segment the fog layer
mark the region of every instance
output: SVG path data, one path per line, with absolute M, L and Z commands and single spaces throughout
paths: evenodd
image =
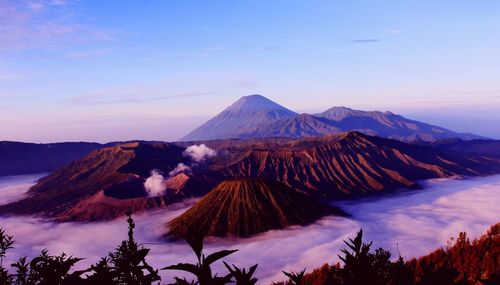
M 300 270 L 304 268 L 310 270 L 325 263 L 338 261 L 337 255 L 343 246 L 342 240 L 353 235 L 361 228 L 365 231 L 366 241 L 374 240 L 374 247 L 383 247 L 397 254 L 397 247 L 405 259 L 425 254 L 445 244 L 449 238 L 457 235 L 461 231 L 466 231 L 470 236 L 475 237 L 485 232 L 490 225 L 500 221 L 500 175 L 481 178 L 467 180 L 447 180 L 443 179 L 427 181 L 424 189 L 411 191 L 403 190 L 394 195 L 356 201 L 339 202 L 335 204 L 351 214 L 351 218 L 326 217 L 311 225 L 303 227 L 298 226 L 279 231 L 270 231 L 249 239 L 208 239 L 206 248 L 207 252 L 227 248 L 240 249 L 226 260 L 242 266 L 249 266 L 259 262 L 257 274 L 260 279 L 259 284 L 265 284 L 282 279 L 281 270 Z M 81 257 L 87 257 L 79 266 L 87 266 L 96 261 L 118 245 L 120 241 L 126 238 L 127 228 L 125 219 L 118 219 L 110 222 L 88 223 L 54 223 L 35 217 L 0 217 L 0 223 L 8 233 L 15 236 L 15 247 L 8 255 L 8 262 L 22 255 L 34 256 L 41 250 L 47 247 L 52 254 L 63 252 Z M 152 249 L 147 261 L 159 268 L 173 263 L 194 261 L 194 257 L 189 248 L 183 243 L 167 243 L 160 237 L 166 232 L 165 223 L 185 211 L 194 201 L 189 201 L 183 204 L 178 204 L 167 210 L 158 210 L 135 216 L 137 241 Z M 26 191 L 37 176 L 0 177 L 0 203 L 11 201 Z M 171 275 L 179 272 L 163 273 L 164 279 L 162 283 L 169 282 Z M 216 268 L 223 270 L 219 263 Z

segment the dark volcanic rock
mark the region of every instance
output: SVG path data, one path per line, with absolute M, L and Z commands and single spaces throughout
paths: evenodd
M 195 184 L 196 190 L 201 192 L 200 184 L 209 189 L 210 185 L 196 183 L 196 179 L 187 178 L 183 186 L 164 197 L 148 198 L 143 185 L 151 170 L 158 169 L 166 173 L 172 169 L 179 163 L 188 160 L 182 154 L 184 148 L 170 144 L 160 143 L 129 143 L 97 150 L 82 159 L 72 162 L 66 166 L 43 178 L 34 186 L 30 189 L 28 198 L 6 205 L 0 206 L 0 211 L 6 213 L 31 214 L 42 213 L 50 215 L 62 220 L 96 220 L 113 218 L 125 214 L 128 210 L 139 211 L 149 208 L 164 207 L 168 204 L 183 198 L 193 196 L 193 193 L 183 191 L 186 185 Z
M 184 238 L 194 234 L 204 236 L 217 236 L 222 237 L 227 236 L 246 237 L 274 229 L 282 229 L 288 226 L 308 224 L 325 215 L 342 212 L 316 202 L 309 197 L 292 189 L 281 183 L 272 180 L 252 179 L 234 179 L 223 181 L 197 203 L 183 214 L 170 222 L 168 236 L 175 238 Z
M 131 143 L 100 149 L 81 159 L 71 163 L 42 179 L 31 189 L 27 198 L 7 205 L 0 206 L 0 213 L 32 214 L 43 213 L 64 220 L 88 220 L 111 219 L 124 214 L 129 208 L 136 212 L 152 208 L 163 207 L 186 198 L 202 196 L 219 183 L 227 179 L 242 178 L 254 178 L 275 180 L 317 199 L 336 200 L 384 193 L 401 188 L 418 188 L 418 180 L 459 176 L 476 176 L 500 173 L 500 158 L 484 154 L 496 150 L 495 143 L 488 143 L 485 148 L 480 142 L 472 144 L 466 141 L 454 142 L 450 147 L 452 151 L 447 150 L 447 145 L 403 143 L 399 141 L 365 135 L 356 131 L 343 134 L 295 139 L 278 139 L 224 140 L 207 142 L 208 146 L 217 150 L 218 155 L 194 166 L 190 173 L 181 173 L 165 181 L 167 192 L 163 197 L 147 198 L 143 184 L 152 169 L 158 169 L 167 174 L 181 162 L 189 165 L 193 162 L 182 154 L 187 145 L 179 145 L 160 143 Z
M 274 145 L 265 140 L 254 140 L 252 145 L 247 142 L 241 142 L 241 149 L 235 141 L 232 146 L 224 146 L 230 154 L 218 164 L 213 164 L 211 176 L 219 181 L 229 178 L 247 177 L 275 179 L 295 189 L 317 195 L 338 199 L 343 199 L 401 188 L 416 188 L 418 180 L 433 178 L 442 178 L 456 176 L 474 176 L 500 173 L 500 159 L 480 155 L 441 150 L 428 146 L 409 144 L 394 140 L 370 136 L 355 131 L 343 134 L 295 140 L 273 140 Z

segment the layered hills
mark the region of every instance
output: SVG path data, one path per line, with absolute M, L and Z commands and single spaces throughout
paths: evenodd
M 330 207 L 319 203 L 308 197 L 281 183 L 272 180 L 252 179 L 234 179 L 223 181 L 197 203 L 180 216 L 171 221 L 168 225 L 169 229 L 168 236 L 175 238 L 183 238 L 191 236 L 196 233 L 202 236 L 217 236 L 221 237 L 230 236 L 245 237 L 274 229 L 280 229 L 293 225 L 304 225 L 312 222 L 322 216 L 341 212 Z
M 418 188 L 418 181 L 423 179 L 462 176 L 476 176 L 500 173 L 500 158 L 487 152 L 498 148 L 499 141 L 491 141 L 486 148 L 478 147 L 485 143 L 476 142 L 473 146 L 469 141 L 453 141 L 453 149 L 466 151 L 449 150 L 441 144 L 410 144 L 395 140 L 375 137 L 356 132 L 296 139 L 273 138 L 269 139 L 219 140 L 206 142 L 207 146 L 217 151 L 217 156 L 200 163 L 194 163 L 183 153 L 190 144 L 142 143 L 130 143 L 100 149 L 79 160 L 72 162 L 39 181 L 29 192 L 29 196 L 25 199 L 0 207 L 1 213 L 45 214 L 64 220 L 95 220 L 113 218 L 121 215 L 129 209 L 136 211 L 165 206 L 188 197 L 203 196 L 219 183 L 228 179 L 254 178 L 278 181 L 295 190 L 321 200 L 347 199 L 386 192 L 402 188 Z M 178 168 L 179 163 L 194 166 L 173 176 L 165 175 L 161 182 L 167 190 L 157 197 L 149 197 L 144 187 L 144 183 L 154 168 L 165 174 Z M 480 153 L 472 150 L 481 149 Z
M 416 188 L 418 180 L 433 178 L 459 176 L 474 176 L 500 173 L 500 160 L 489 156 L 438 149 L 429 146 L 410 144 L 394 140 L 370 136 L 356 132 L 350 132 L 337 135 L 289 140 L 254 140 L 252 147 L 250 142 L 241 142 L 243 147 L 238 148 L 236 142 L 225 148 L 228 153 L 223 162 L 212 166 L 210 176 L 218 180 L 241 177 L 257 177 L 275 179 L 295 189 L 311 194 L 340 199 L 404 188 Z M 212 146 L 217 147 L 217 141 Z
M 358 131 L 366 134 L 406 141 L 434 141 L 447 138 L 477 139 L 482 137 L 471 134 L 458 133 L 444 128 L 408 119 L 400 115 L 389 112 L 355 110 L 344 107 L 333 107 L 321 113 L 313 114 L 298 114 L 260 95 L 253 95 L 243 97 L 216 116 L 180 140 L 185 141 L 209 140 L 230 138 L 237 139 L 280 137 L 285 138 L 298 138 L 310 136 L 319 136 L 350 131 Z
M 30 189 L 28 197 L 24 199 L 5 206 L 0 206 L 0 211 L 25 214 L 44 213 L 62 220 L 91 220 L 112 218 L 123 215 L 129 210 L 138 211 L 150 208 L 163 207 L 182 198 L 200 195 L 199 193 L 184 192 L 185 188 L 197 184 L 196 180 L 186 175 L 182 177 L 172 177 L 169 190 L 168 180 L 165 181 L 167 190 L 164 195 L 157 197 L 148 197 L 143 184 L 153 169 L 167 173 L 179 163 L 188 162 L 187 158 L 182 155 L 184 148 L 170 144 L 160 143 L 149 144 L 145 143 L 128 143 L 96 150 L 83 158 L 70 163 L 64 167 L 43 178 L 34 186 Z M 199 189 L 194 186 L 190 189 Z

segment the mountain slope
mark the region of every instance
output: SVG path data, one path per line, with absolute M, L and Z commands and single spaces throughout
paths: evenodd
M 347 133 L 316 138 L 307 138 L 278 142 L 273 146 L 262 147 L 256 140 L 254 148 L 244 143 L 240 150 L 235 144 L 232 148 L 227 148 L 228 156 L 218 164 L 213 164 L 211 176 L 220 181 L 227 178 L 252 177 L 275 179 L 295 189 L 317 195 L 340 199 L 404 188 L 417 187 L 417 180 L 442 177 L 487 175 L 500 172 L 500 160 L 480 155 L 443 151 L 428 146 L 414 145 L 393 140 L 369 136 L 356 132 Z
M 274 137 L 297 138 L 315 136 L 321 136 L 327 134 L 340 133 L 341 129 L 331 124 L 331 123 L 328 119 L 316 117 L 308 114 L 302 114 L 295 117 L 276 121 L 269 124 L 264 124 L 259 126 L 252 132 L 240 135 L 240 138 L 270 138 Z
M 219 114 L 181 139 L 183 141 L 205 140 L 233 138 L 252 131 L 256 127 L 263 124 L 267 124 L 281 119 L 290 118 L 296 116 L 297 114 L 270 100 L 260 95 L 250 95 L 241 98 Z
M 454 138 L 467 139 L 484 139 L 474 134 L 459 133 L 440 127 L 408 119 L 390 112 L 368 111 L 355 110 L 344 107 L 333 107 L 324 112 L 312 115 L 308 114 L 299 115 L 259 95 L 244 96 L 221 113 L 180 140 L 183 141 L 194 141 L 224 139 L 230 138 L 235 139 L 264 138 L 276 137 L 287 138 L 295 138 L 326 135 L 350 131 L 357 131 L 368 134 L 410 142 L 415 141 L 426 141 L 431 142 L 442 139 Z
M 228 236 L 246 237 L 273 229 L 281 229 L 291 225 L 303 225 L 314 221 L 322 216 L 336 212 L 329 207 L 315 202 L 308 197 L 276 181 L 255 179 L 235 179 L 222 182 L 197 203 L 183 214 L 173 220 L 168 224 L 169 230 L 168 235 L 175 238 L 183 238 L 196 233 L 205 236 L 217 236 L 221 237 Z
M 204 195 L 214 186 L 227 179 L 254 178 L 276 180 L 294 189 L 319 199 L 349 199 L 361 196 L 382 193 L 401 188 L 417 188 L 419 180 L 433 178 L 459 176 L 476 176 L 500 173 L 500 158 L 482 153 L 449 151 L 443 146 L 432 144 L 410 144 L 394 140 L 370 136 L 357 132 L 350 132 L 334 135 L 294 139 L 272 138 L 261 139 L 208 141 L 207 145 L 217 151 L 218 155 L 194 167 L 188 172 L 181 173 L 162 182 L 167 188 L 165 194 L 155 198 L 148 198 L 143 185 L 153 168 L 169 174 L 180 162 L 190 166 L 193 162 L 182 154 L 188 144 L 142 143 L 124 144 L 95 151 L 84 158 L 71 163 L 42 179 L 31 190 L 26 199 L 0 207 L 1 213 L 47 214 L 62 220 L 94 220 L 114 218 L 123 215 L 130 207 L 134 212 L 156 207 L 164 207 L 185 198 Z M 473 146 L 467 141 L 455 141 L 453 149 L 461 150 L 463 144 L 468 148 Z M 498 142 L 488 143 L 488 150 L 495 150 Z
M 428 141 L 434 141 L 445 138 L 477 139 L 482 137 L 476 135 L 459 133 L 451 131 L 447 129 L 408 119 L 396 114 L 390 112 L 366 111 L 355 110 L 344 107 L 333 107 L 321 113 L 315 115 L 315 116 L 331 120 L 331 124 L 337 127 L 342 131 L 359 131 L 367 134 L 396 139 L 403 141 L 413 141 L 417 140 Z
M 169 144 L 159 143 L 152 144 L 140 143 L 129 143 L 100 149 L 79 160 L 75 161 L 43 178 L 34 186 L 30 189 L 28 198 L 6 205 L 0 206 L 0 212 L 31 214 L 38 213 L 44 213 L 62 220 L 89 220 L 113 218 L 125 214 L 129 208 L 135 211 L 153 207 L 164 207 L 172 201 L 176 201 L 177 197 L 182 198 L 191 194 L 182 192 L 186 185 L 190 185 L 197 180 L 184 179 L 183 184 L 172 193 L 163 197 L 148 198 L 143 185 L 151 170 L 158 169 L 166 173 L 182 162 L 188 163 L 187 159 L 182 154 L 184 148 Z

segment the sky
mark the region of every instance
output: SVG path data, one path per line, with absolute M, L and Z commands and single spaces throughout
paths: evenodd
M 241 97 L 250 94 L 261 94 L 297 112 L 321 112 L 333 106 L 346 106 L 363 110 L 393 111 L 408 117 L 459 131 L 465 131 L 495 138 L 500 138 L 500 45 L 500 1 L 365 0 L 342 1 L 296 0 L 200 1 L 179 0 L 159 1 L 74 1 L 68 0 L 24 1 L 0 0 L 0 139 L 34 142 L 77 141 L 109 141 L 139 139 L 175 141 Z

